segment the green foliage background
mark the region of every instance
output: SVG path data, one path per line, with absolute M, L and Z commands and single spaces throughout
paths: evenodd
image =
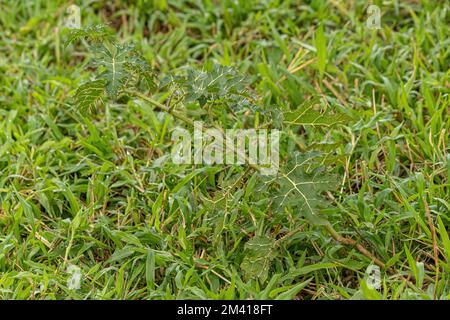
M 68 36 L 64 29 L 67 1 L 6 1 L 2 0 L 0 10 L 0 297 L 14 299 L 276 299 L 421 299 L 448 298 L 450 294 L 450 219 L 449 92 L 450 40 L 449 5 L 444 1 L 377 1 L 382 13 L 380 30 L 369 30 L 366 25 L 368 1 L 359 1 L 74 1 L 81 9 L 83 27 L 109 24 L 115 39 L 107 52 L 83 38 L 65 46 Z M 223 128 L 282 128 L 281 173 L 274 181 L 264 181 L 253 167 L 241 166 L 181 166 L 170 163 L 171 130 L 197 120 Z M 334 178 L 332 183 L 300 190 L 316 199 L 312 213 L 292 190 L 292 177 L 305 182 L 315 173 Z M 364 271 L 374 263 L 381 264 L 382 287 L 377 291 L 366 284 Z M 80 289 L 68 289 L 69 265 L 81 268 L 82 280 Z M 227 79 L 199 92 L 194 79 L 206 83 L 217 74 Z M 123 60 L 118 79 L 109 73 L 112 54 Z M 311 166 L 290 170 L 303 157 L 311 158 Z M 289 194 L 289 201 L 281 203 L 276 198 Z

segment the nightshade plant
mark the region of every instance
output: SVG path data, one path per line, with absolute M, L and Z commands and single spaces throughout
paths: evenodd
M 289 134 L 305 126 L 318 127 L 328 127 L 349 122 L 348 116 L 322 107 L 319 99 L 311 99 L 294 109 L 281 106 L 265 106 L 247 90 L 250 83 L 232 67 L 209 64 L 201 70 L 194 68 L 186 68 L 165 76 L 159 81 L 149 64 L 134 45 L 118 43 L 109 28 L 102 25 L 81 29 L 70 30 L 67 35 L 66 45 L 74 44 L 81 40 L 86 44 L 91 54 L 89 66 L 95 69 L 93 78 L 80 85 L 74 96 L 74 105 L 83 117 L 88 117 L 89 113 L 112 101 L 127 99 L 138 99 L 153 106 L 155 110 L 168 113 L 189 126 L 193 126 L 193 119 L 187 113 L 195 108 L 195 116 L 200 117 L 207 125 L 221 129 L 234 124 L 233 118 L 250 113 L 260 128 L 275 128 L 281 130 L 283 134 L 281 156 L 284 163 L 276 176 L 264 177 L 257 173 L 260 169 L 257 165 L 248 166 L 238 179 L 217 196 L 212 210 L 222 207 L 226 197 L 236 191 L 238 184 L 242 190 L 246 184 L 255 184 L 258 191 L 250 199 L 255 206 L 264 206 L 274 213 L 273 219 L 282 220 L 290 209 L 313 224 L 324 228 L 334 239 L 353 246 L 380 266 L 385 265 L 353 240 L 340 236 L 326 219 L 323 210 L 328 206 L 327 191 L 335 191 L 339 183 L 338 177 L 329 171 L 333 168 L 328 164 L 336 159 L 332 154 L 323 148 L 310 149 L 300 153 L 292 145 Z M 240 267 L 248 280 L 257 278 L 262 282 L 266 281 L 271 264 L 277 253 L 280 243 L 296 233 L 300 225 L 287 231 L 286 235 L 278 239 L 274 239 L 262 229 L 245 244 L 245 256 Z M 150 96 L 159 90 L 166 90 L 169 97 L 164 105 Z M 228 176 L 232 179 L 234 166 L 229 166 Z

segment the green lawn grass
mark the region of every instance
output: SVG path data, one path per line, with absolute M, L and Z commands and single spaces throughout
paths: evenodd
M 193 102 L 177 107 L 187 118 L 225 127 L 248 128 L 275 124 L 279 110 L 294 110 L 314 97 L 319 98 L 323 108 L 346 116 L 346 122 L 330 127 L 294 125 L 283 131 L 282 166 L 286 166 L 293 153 L 318 150 L 331 155 L 325 165 L 337 180 L 337 186 L 323 195 L 330 205 L 321 213 L 327 223 L 315 223 L 294 206 L 273 208 L 271 194 L 258 191 L 258 172 L 247 166 L 174 165 L 170 160 L 171 129 L 185 124 L 169 112 L 164 112 L 156 105 L 171 106 L 173 90 L 159 86 L 140 96 L 122 95 L 114 100 L 107 99 L 87 115 L 80 113 L 73 99 L 79 86 L 90 80 L 96 71 L 87 63 L 92 57 L 85 40 L 64 47 L 67 0 L 0 2 L 0 299 L 445 299 L 450 298 L 450 71 L 450 6 L 447 1 L 415 0 L 373 1 L 381 10 L 381 29 L 367 28 L 369 1 L 294 0 L 178 1 L 72 1 L 81 8 L 82 26 L 108 24 L 122 43 L 134 42 L 154 71 L 157 82 L 170 74 L 180 74 L 185 67 L 200 69 L 215 64 L 234 67 L 244 78 L 258 108 L 233 111 Z M 367 270 L 378 264 L 381 268 L 381 287 L 377 290 L 368 285 Z M 270 244 L 270 258 L 252 257 L 252 245 Z M 69 286 L 73 268 L 79 268 L 81 280 L 79 289 Z

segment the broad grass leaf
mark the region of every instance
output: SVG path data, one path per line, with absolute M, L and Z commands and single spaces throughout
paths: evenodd
M 147 288 L 149 291 L 154 290 L 155 286 L 155 254 L 153 250 L 149 249 L 148 250 L 146 260 L 146 269 L 145 274 L 146 278 Z
M 287 281 L 291 281 L 296 278 L 304 275 L 307 274 L 324 269 L 335 268 L 339 266 L 339 265 L 334 263 L 328 262 L 324 262 L 326 263 L 320 263 L 309 265 L 303 266 L 297 269 L 295 269 L 291 271 L 286 275 L 279 280 L 282 282 Z
M 123 260 L 132 255 L 136 253 L 135 252 L 133 248 L 129 246 L 126 246 L 121 249 L 116 249 L 116 250 L 109 258 L 106 263 L 112 263 L 114 262 Z
M 303 288 L 304 288 L 310 283 L 313 278 L 311 278 L 303 282 L 293 285 L 294 286 L 280 288 L 273 290 L 272 291 L 269 296 L 271 299 L 275 298 L 275 300 L 291 300 L 295 298 Z
M 450 265 L 450 239 L 448 233 L 442 220 L 440 216 L 438 216 L 437 219 L 438 224 L 438 228 L 441 240 L 442 241 L 444 250 L 443 251 L 445 255 L 446 260 L 448 265 Z
M 326 38 L 325 36 L 323 24 L 320 24 L 315 34 L 315 45 L 317 53 L 317 65 L 321 79 L 323 76 L 326 68 L 327 58 Z
M 382 298 L 380 294 L 376 289 L 369 286 L 367 284 L 365 280 L 361 280 L 360 283 L 361 292 L 365 299 L 372 300 L 381 300 Z

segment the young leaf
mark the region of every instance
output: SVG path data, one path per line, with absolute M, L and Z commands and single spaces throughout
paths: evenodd
M 92 111 L 102 99 L 102 97 L 105 91 L 105 82 L 102 80 L 94 80 L 96 81 L 91 81 L 84 84 L 80 86 L 77 90 L 75 94 L 75 102 L 78 107 L 82 113 L 86 113 L 88 111 Z
M 97 43 L 112 38 L 112 32 L 107 26 L 103 25 L 97 25 L 95 26 L 91 26 L 84 29 L 72 29 L 68 32 L 68 36 L 64 44 L 66 48 L 70 44 L 82 39 L 86 39 L 89 43 Z
M 245 88 L 245 81 L 244 77 L 238 74 L 234 68 L 226 66 L 214 65 L 210 71 L 200 70 L 189 68 L 185 76 L 170 77 L 162 81 L 162 86 L 172 83 L 178 88 L 186 102 L 198 101 L 201 107 L 208 102 L 216 102 L 224 100 L 235 107 L 241 107 L 249 104 L 247 99 L 249 96 Z
M 244 275 L 248 280 L 257 278 L 264 282 L 266 281 L 271 263 L 275 255 L 274 248 L 275 241 L 265 236 L 255 236 L 250 240 L 246 243 L 244 249 L 245 257 L 241 265 Z
M 340 113 L 336 114 L 332 114 L 326 111 L 322 111 L 317 109 L 318 99 L 314 99 L 304 104 L 301 108 L 296 109 L 298 110 L 284 112 L 284 123 L 292 125 L 315 126 L 323 126 L 328 127 L 339 124 L 343 124 L 349 121 L 351 119 L 347 115 Z
M 153 89 L 156 87 L 155 82 L 155 75 L 149 63 L 139 54 L 134 50 L 133 51 L 126 64 L 126 68 L 130 71 L 129 72 L 137 78 L 137 82 L 143 81 L 149 89 Z
M 89 48 L 95 55 L 91 65 L 97 68 L 98 75 L 95 82 L 91 84 L 87 84 L 77 92 L 78 100 L 83 108 L 95 106 L 96 98 L 102 95 L 100 86 L 102 83 L 109 97 L 116 98 L 125 85 L 133 87 L 138 85 L 143 81 L 146 83 L 148 88 L 154 87 L 154 75 L 150 66 L 147 62 L 135 49 L 134 45 L 121 45 L 113 41 L 111 32 L 106 26 L 100 25 L 82 29 L 70 30 L 66 45 L 80 39 L 86 39 L 90 44 Z M 134 82 L 129 80 L 137 80 Z
M 266 185 L 276 184 L 278 187 L 273 197 L 273 205 L 276 210 L 283 210 L 283 208 L 288 206 L 297 208 L 302 215 L 314 224 L 324 224 L 325 220 L 319 216 L 320 210 L 328 204 L 322 194 L 326 191 L 334 189 L 338 183 L 336 177 L 325 172 L 321 167 L 317 167 L 316 158 L 319 154 L 312 153 L 302 154 L 296 153 L 294 159 L 288 162 L 285 170 L 279 173 L 277 177 L 271 179 L 265 182 Z
M 98 78 L 105 80 L 107 93 L 111 97 L 116 97 L 118 93 L 130 76 L 130 75 L 126 68 L 128 58 L 134 47 L 126 45 L 124 46 L 117 44 L 96 46 L 94 52 L 99 56 L 94 62 L 94 66 L 98 67 L 102 67 L 103 71 Z

